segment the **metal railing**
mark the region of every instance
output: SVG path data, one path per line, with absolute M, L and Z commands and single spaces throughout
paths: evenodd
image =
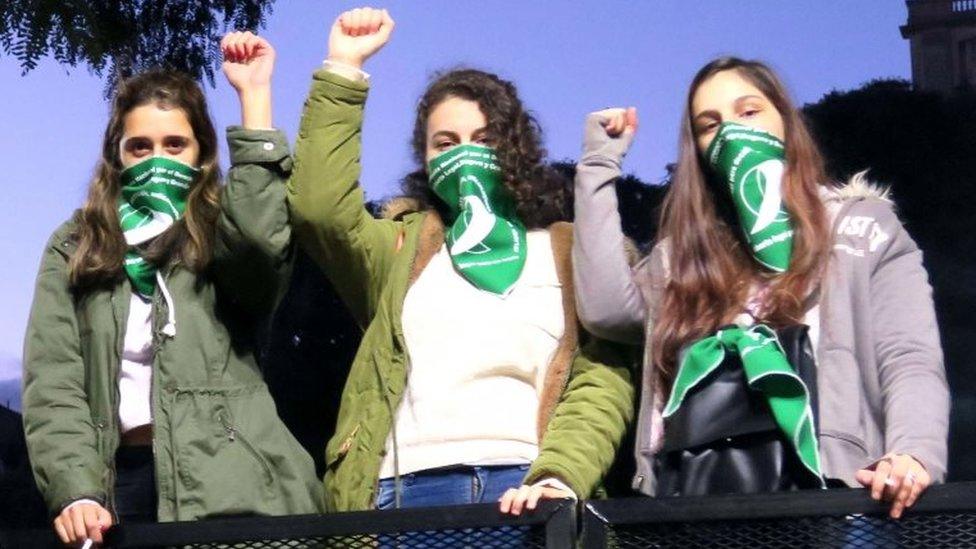
M 124 524 L 107 532 L 107 547 L 124 548 L 182 547 L 187 548 L 455 548 L 528 548 L 567 549 L 707 547 L 750 548 L 953 548 L 976 547 L 976 482 L 933 486 L 901 520 L 887 519 L 888 505 L 872 501 L 865 490 L 845 489 L 734 496 L 667 498 L 630 498 L 582 502 L 580 514 L 571 500 L 543 501 L 535 512 L 513 517 L 499 514 L 496 504 L 280 517 L 237 517 L 178 523 Z M 0 546 L 29 549 L 59 546 L 50 529 L 0 532 Z
M 583 530 L 582 545 L 585 549 L 613 548 L 669 548 L 702 547 L 729 548 L 938 548 L 976 547 L 976 483 L 957 483 L 933 487 L 899 520 L 887 519 L 888 505 L 869 499 L 865 490 L 849 489 L 778 493 L 757 495 L 672 498 L 634 498 L 587 502 L 582 513 Z
M 959 12 L 976 11 L 976 0 L 953 0 L 951 8 L 953 12 Z
M 496 504 L 492 504 L 277 517 L 239 517 L 186 522 L 120 525 L 107 532 L 106 546 L 114 548 L 151 548 L 176 547 L 197 549 L 222 548 L 274 549 L 283 548 L 448 548 L 452 547 L 497 548 L 523 547 L 545 549 L 566 549 L 574 546 L 577 532 L 576 505 L 572 500 L 541 501 L 535 512 L 516 517 L 500 514 Z M 0 546 L 31 549 L 60 547 L 52 533 L 47 530 L 13 531 L 0 538 Z

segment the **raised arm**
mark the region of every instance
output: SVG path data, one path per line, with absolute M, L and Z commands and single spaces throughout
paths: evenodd
M 287 139 L 281 131 L 272 129 L 271 83 L 275 54 L 273 47 L 264 39 L 249 32 L 233 32 L 225 36 L 221 43 L 224 58 L 223 69 L 228 80 L 238 93 L 241 107 L 241 125 L 228 127 L 227 136 L 231 159 L 231 167 L 221 195 L 213 269 L 218 284 L 231 300 L 255 315 L 270 315 L 287 287 L 291 263 L 291 236 L 285 192 L 285 182 L 290 174 L 292 164 Z
M 298 243 L 316 262 L 330 279 L 360 325 L 365 326 L 373 314 L 401 234 L 401 223 L 374 219 L 365 208 L 363 190 L 359 187 L 362 119 L 368 86 L 362 67 L 366 59 L 380 49 L 388 40 L 394 24 L 385 10 L 357 9 L 342 14 L 335 20 L 330 35 L 327 67 L 315 73 L 310 93 L 305 105 L 296 146 L 294 169 L 287 189 L 293 229 Z
M 575 181 L 573 262 L 576 292 L 580 319 L 587 330 L 601 338 L 617 342 L 637 344 L 642 343 L 646 309 L 640 290 L 634 281 L 626 252 L 625 237 L 622 231 L 614 182 L 620 175 L 623 158 L 632 141 L 637 128 L 636 109 L 629 109 L 612 109 L 591 113 L 586 120 L 584 133 L 583 154 L 577 166 Z

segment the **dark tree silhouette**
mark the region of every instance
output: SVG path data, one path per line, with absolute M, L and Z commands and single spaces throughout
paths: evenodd
M 656 232 L 660 206 L 667 188 L 667 180 L 659 184 L 648 184 L 630 173 L 619 178 L 616 183 L 616 191 L 623 233 L 634 242 L 640 251 L 647 252 Z M 571 201 L 573 197 L 573 187 L 572 182 L 575 175 L 575 161 L 568 160 L 551 163 L 551 167 L 564 176 L 569 189 L 568 197 Z M 566 208 L 572 213 L 572 203 Z
M 219 61 L 219 39 L 227 29 L 257 29 L 264 25 L 274 0 L 130 0 L 122 2 L 114 0 L 13 0 L 0 3 L 0 47 L 4 54 L 16 56 L 25 73 L 35 68 L 41 58 L 50 55 L 59 63 L 73 67 L 82 64 L 99 77 L 106 76 L 106 96 L 119 79 L 151 67 L 168 67 L 181 70 L 201 81 L 204 77 L 213 85 L 215 67 Z

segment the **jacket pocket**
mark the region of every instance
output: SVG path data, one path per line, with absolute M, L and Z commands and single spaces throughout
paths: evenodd
M 260 466 L 264 474 L 264 483 L 271 486 L 274 482 L 274 476 L 271 467 L 241 431 L 237 429 L 227 416 L 226 410 L 221 409 L 216 414 L 218 420 L 221 424 L 226 434 L 227 438 L 231 443 L 238 442 L 246 451 Z
M 171 450 L 175 458 L 175 477 L 180 521 L 214 515 L 264 514 L 269 515 L 309 513 L 318 511 L 321 486 L 315 474 L 312 461 L 277 416 L 273 402 L 264 384 L 231 387 L 178 389 L 174 402 L 167 412 L 172 436 Z

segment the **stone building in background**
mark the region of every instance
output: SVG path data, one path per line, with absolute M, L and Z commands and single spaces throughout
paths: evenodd
M 902 36 L 910 41 L 913 84 L 919 90 L 945 93 L 960 88 L 976 88 L 976 0 L 907 0 L 908 22 L 900 28 Z

